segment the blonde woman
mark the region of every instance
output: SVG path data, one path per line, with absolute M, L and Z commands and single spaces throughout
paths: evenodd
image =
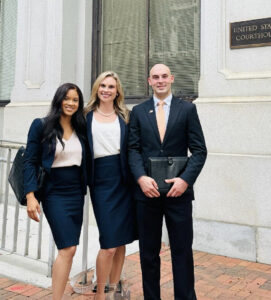
M 98 254 L 96 262 L 97 286 L 96 300 L 104 300 L 106 296 L 105 291 L 105 285 L 108 279 L 111 287 L 116 287 L 119 281 L 125 257 L 125 245 L 132 242 L 136 239 L 134 210 L 129 188 L 129 174 L 127 162 L 127 139 L 128 131 L 127 124 L 129 120 L 129 112 L 124 103 L 124 96 L 122 87 L 118 76 L 115 72 L 107 71 L 99 75 L 93 86 L 90 101 L 85 109 L 87 122 L 87 135 L 91 158 L 90 190 L 93 207 L 96 220 L 99 231 L 100 250 Z

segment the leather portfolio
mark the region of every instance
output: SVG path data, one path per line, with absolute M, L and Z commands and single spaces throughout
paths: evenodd
M 180 177 L 181 173 L 184 171 L 188 161 L 188 157 L 149 157 L 148 160 L 148 176 L 152 177 L 156 182 L 158 185 L 160 194 L 161 193 L 167 193 L 170 189 L 172 185 L 172 184 L 167 183 L 166 184 L 165 179 L 171 179 L 175 177 Z

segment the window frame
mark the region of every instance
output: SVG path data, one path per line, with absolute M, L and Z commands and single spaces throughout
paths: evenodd
M 10 101 L 11 100 L 4 100 L 0 99 L 0 107 L 3 107 L 7 105 Z M 1 23 L 1 16 L 2 4 L 2 0 L 0 0 L 0 25 Z M 0 27 L 1 29 L 1 25 Z M 1 50 L 0 52 L 1 54 Z M 1 60 L 1 56 L 0 58 Z
M 4 107 L 12 101 L 9 99 L 0 99 L 0 107 Z M 1 14 L 3 2 L 4 1 L 0 0 L 0 26 L 2 21 L 1 18 Z M 1 55 L 2 51 L 0 51 L 0 52 L 0 60 L 2 57 Z M 0 28 L 2 27 L 1 25 Z M 1 36 L 1 31 L 0 34 Z
M 107 0 L 98 0 L 93 2 L 92 18 L 93 22 L 92 27 L 92 60 L 91 83 L 91 87 L 95 80 L 101 72 L 102 46 L 101 47 L 102 35 L 102 13 L 103 1 Z M 147 82 L 147 79 L 149 75 L 149 70 L 150 66 L 149 63 L 150 41 L 150 0 L 146 0 L 146 17 L 147 23 L 146 34 L 145 65 L 145 74 L 146 82 L 145 95 L 137 95 L 125 96 L 125 100 L 126 104 L 137 104 L 149 99 L 152 95 L 149 91 L 149 86 Z M 181 97 L 186 100 L 191 101 L 195 100 L 198 96 L 198 91 L 196 94 L 192 94 L 188 96 L 174 95 L 177 97 Z M 199 0 L 199 11 L 201 6 L 201 0 Z M 200 43 L 199 45 L 199 53 L 200 51 Z M 199 19 L 201 15 L 199 12 Z M 199 73 L 200 71 L 200 64 L 199 66 Z M 200 58 L 200 52 L 199 54 L 199 60 Z

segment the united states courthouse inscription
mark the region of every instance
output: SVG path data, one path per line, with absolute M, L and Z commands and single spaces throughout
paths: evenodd
M 230 45 L 231 49 L 245 48 L 250 47 L 271 46 L 271 18 L 265 18 L 261 19 L 258 19 L 246 21 L 230 23 Z

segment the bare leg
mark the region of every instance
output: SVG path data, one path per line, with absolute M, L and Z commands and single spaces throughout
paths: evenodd
M 59 250 L 58 254 L 53 266 L 52 280 L 53 300 L 61 300 L 66 286 L 70 271 L 72 263 L 73 257 L 76 251 L 76 246 L 71 246 L 73 247 L 70 247 Z
M 125 257 L 125 250 L 126 250 L 125 246 L 121 246 L 119 247 L 118 247 L 114 256 L 113 261 L 112 267 L 109 278 L 110 282 L 111 285 L 115 285 L 119 282 L 123 266 Z
M 112 268 L 113 260 L 117 248 L 111 248 L 109 249 L 100 249 L 96 261 L 97 284 L 97 291 L 96 295 L 95 300 L 104 300 L 106 295 L 105 296 L 104 290 L 107 280 Z

